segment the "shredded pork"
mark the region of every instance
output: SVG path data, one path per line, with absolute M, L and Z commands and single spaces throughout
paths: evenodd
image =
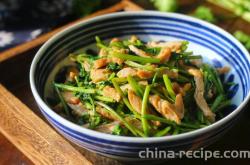
M 161 64 L 162 63 L 169 61 L 169 60 L 171 56 L 171 49 L 169 47 L 165 47 L 163 48 L 162 48 L 160 52 L 157 56 L 157 58 L 161 60 Z
M 105 80 L 108 78 L 109 72 L 107 69 L 92 69 L 90 73 L 90 77 L 91 79 L 94 83 Z
M 203 75 L 201 71 L 200 70 L 191 68 L 191 69 L 188 70 L 189 73 L 194 76 L 194 78 L 196 86 L 195 92 L 194 96 L 196 103 L 203 112 L 204 116 L 211 122 L 214 122 L 215 120 L 215 115 L 211 110 L 208 105 L 204 97 L 204 86 Z
M 177 113 L 175 109 L 175 106 L 170 103 L 166 100 L 162 99 L 157 95 L 153 95 L 149 97 L 149 100 L 150 102 L 159 113 L 167 119 L 174 121 L 178 124 L 182 123 L 181 122 L 181 120 Z
M 172 52 L 176 52 L 180 51 L 182 45 L 182 41 L 175 41 L 163 42 L 159 42 L 151 41 L 153 42 L 149 42 L 146 44 L 150 47 L 161 47 L 165 48 L 166 47 L 170 48 Z
M 117 74 L 117 76 L 120 78 L 126 78 L 130 75 L 131 76 L 136 76 L 137 74 L 137 70 L 130 67 L 128 67 L 121 69 Z
M 121 96 L 120 95 L 115 89 L 115 88 L 108 86 L 106 86 L 104 87 L 102 93 L 103 91 L 103 96 L 105 96 L 111 98 L 117 102 L 119 102 L 121 100 Z
M 129 45 L 129 49 L 134 53 L 139 56 L 144 57 L 150 57 L 151 55 L 140 49 L 133 45 Z

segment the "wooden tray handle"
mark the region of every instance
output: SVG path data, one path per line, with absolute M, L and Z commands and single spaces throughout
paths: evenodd
M 63 164 L 82 165 L 84 164 L 89 165 L 93 163 L 91 163 L 63 138 L 55 131 L 50 127 L 41 119 L 37 116 L 26 106 L 14 96 L 9 92 L 0 84 L 0 114 L 1 118 L 0 123 L 0 132 L 35 164 L 43 164 L 47 165 L 52 164 Z

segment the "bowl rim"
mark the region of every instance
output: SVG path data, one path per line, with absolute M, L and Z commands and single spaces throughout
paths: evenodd
M 184 139 L 194 137 L 211 131 L 221 126 L 236 116 L 246 105 L 250 99 L 250 90 L 246 97 L 236 109 L 232 112 L 220 120 L 208 126 L 192 131 L 180 134 L 168 136 L 160 137 L 145 137 L 147 138 L 139 137 L 133 137 L 112 135 L 95 131 L 87 128 L 85 128 L 73 123 L 62 117 L 52 110 L 43 100 L 38 93 L 35 84 L 35 73 L 37 62 L 41 59 L 44 52 L 49 46 L 59 38 L 65 34 L 79 27 L 83 26 L 87 23 L 90 23 L 104 19 L 108 19 L 116 17 L 125 16 L 137 15 L 138 16 L 163 16 L 172 17 L 185 19 L 194 22 L 198 23 L 213 29 L 219 32 L 223 35 L 227 37 L 241 49 L 246 56 L 247 54 L 248 63 L 250 63 L 250 56 L 248 52 L 241 43 L 237 40 L 230 34 L 219 27 L 210 23 L 198 19 L 193 17 L 182 14 L 174 13 L 166 13 L 155 11 L 131 11 L 127 12 L 124 12 L 107 14 L 99 16 L 80 22 L 65 29 L 59 32 L 42 45 L 42 46 L 38 51 L 35 56 L 32 62 L 30 69 L 30 76 L 29 74 L 31 90 L 35 99 L 37 103 L 49 116 L 53 116 L 54 119 L 59 122 L 80 133 L 82 133 L 95 138 L 107 140 L 107 141 L 137 143 L 150 143 L 172 141 Z

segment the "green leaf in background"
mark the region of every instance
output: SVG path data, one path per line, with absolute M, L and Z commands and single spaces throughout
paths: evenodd
M 76 16 L 80 17 L 85 16 L 91 13 L 99 8 L 101 4 L 101 0 L 73 0 L 72 5 L 73 12 Z
M 177 10 L 178 6 L 177 0 L 151 0 L 151 1 L 154 5 L 157 10 L 165 12 L 175 12 Z
M 210 2 L 220 6 L 231 11 L 236 15 L 241 17 L 247 21 L 250 22 L 250 0 L 207 0 Z
M 200 19 L 207 21 L 207 22 L 216 23 L 217 20 L 216 19 L 210 8 L 203 6 L 199 6 L 194 12 L 193 16 Z
M 250 35 L 247 34 L 243 32 L 238 30 L 238 31 L 235 32 L 234 35 L 242 44 L 245 44 L 243 45 L 247 48 L 246 49 L 250 50 Z

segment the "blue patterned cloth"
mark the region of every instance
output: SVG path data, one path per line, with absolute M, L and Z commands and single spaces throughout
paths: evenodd
M 72 7 L 72 0 L 0 0 L 0 52 L 1 52 L 15 46 L 20 44 L 31 40 L 37 37 L 43 33 L 49 31 L 50 29 L 69 21 L 69 17 L 71 13 Z
M 45 30 L 40 28 L 36 28 L 38 29 L 34 29 L 18 30 L 8 31 L 4 30 L 0 30 L 0 52 L 12 47 L 13 47 L 20 44 L 31 40 L 37 37 L 42 34 Z

